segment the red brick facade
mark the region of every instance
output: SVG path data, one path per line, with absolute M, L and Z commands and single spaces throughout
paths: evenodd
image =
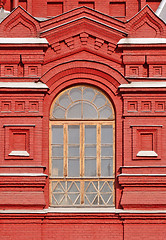
M 166 143 L 166 23 L 154 13 L 161 1 L 139 0 L 112 0 L 78 1 L 14 0 L 1 2 L 10 13 L 5 11 L 1 8 L 2 19 L 0 25 L 0 153 L 0 240 L 41 240 L 66 239 L 73 240 L 77 239 L 114 240 L 164 240 L 166 232 Z M 49 181 L 51 177 L 49 159 L 49 146 L 50 140 L 49 125 L 50 111 L 53 100 L 63 91 L 78 84 L 97 88 L 106 95 L 113 105 L 115 113 L 115 182 L 114 187 L 115 207 L 77 208 L 50 207 L 50 188 Z

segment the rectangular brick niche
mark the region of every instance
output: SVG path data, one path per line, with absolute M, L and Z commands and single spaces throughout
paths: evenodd
M 55 16 L 63 13 L 63 2 L 54 2 L 48 1 L 47 4 L 47 16 L 50 17 L 48 16 L 52 17 L 50 16 Z
M 6 160 L 21 159 L 33 159 L 34 138 L 34 129 L 35 125 L 24 126 L 4 125 L 5 133 L 5 158 Z
M 126 15 L 126 3 L 124 2 L 110 2 L 109 7 L 109 14 L 110 16 L 119 17 L 125 17 Z
M 162 145 L 161 134 L 162 126 L 158 125 L 160 126 L 131 126 L 132 130 L 132 156 L 133 160 L 157 160 L 161 159 L 161 143 Z

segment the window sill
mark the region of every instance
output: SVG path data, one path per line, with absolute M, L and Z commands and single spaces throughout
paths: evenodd
M 154 151 L 140 151 L 137 153 L 137 157 L 158 157 L 158 154 Z
M 8 155 L 11 156 L 24 156 L 22 157 L 26 156 L 24 157 L 29 157 L 29 153 L 26 151 L 13 151 Z

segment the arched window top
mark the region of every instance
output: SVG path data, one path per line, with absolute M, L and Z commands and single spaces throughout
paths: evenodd
M 107 97 L 101 92 L 97 89 L 92 87 L 82 86 L 77 86 L 68 89 L 62 92 L 55 100 L 52 106 L 51 115 L 51 119 L 64 119 L 62 120 L 69 119 L 79 119 L 83 120 L 92 119 L 98 120 L 99 119 L 106 119 L 113 120 L 114 118 L 114 114 L 113 107 L 111 103 Z

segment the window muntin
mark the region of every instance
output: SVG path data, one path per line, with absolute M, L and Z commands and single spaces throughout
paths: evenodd
M 79 86 L 67 90 L 58 96 L 55 100 L 52 107 L 50 119 L 50 133 L 51 131 L 50 147 L 50 205 L 54 207 L 59 206 L 89 206 L 93 207 L 98 206 L 114 206 L 114 119 L 112 103 L 100 92 L 94 88 Z M 100 120 L 100 110 L 108 106 L 109 112 L 106 119 Z M 84 104 L 87 103 L 87 99 L 96 111 L 96 119 L 94 118 L 93 112 L 88 111 Z M 77 110 L 71 114 L 68 114 L 68 109 L 71 109 L 75 104 L 79 105 L 81 110 L 78 118 Z M 58 120 L 62 117 L 55 110 L 59 106 L 65 108 L 65 119 Z M 88 120 L 83 120 L 85 116 L 87 116 Z M 90 121 L 91 113 L 92 113 L 92 120 Z
M 50 119 L 51 118 L 52 120 L 59 119 L 80 119 L 84 120 L 91 119 L 110 119 L 110 120 L 114 118 L 114 114 L 112 105 L 105 95 L 104 95 L 99 91 L 97 89 L 84 86 L 80 86 L 78 87 L 71 88 L 63 92 L 60 95 L 54 102 L 52 106 Z

